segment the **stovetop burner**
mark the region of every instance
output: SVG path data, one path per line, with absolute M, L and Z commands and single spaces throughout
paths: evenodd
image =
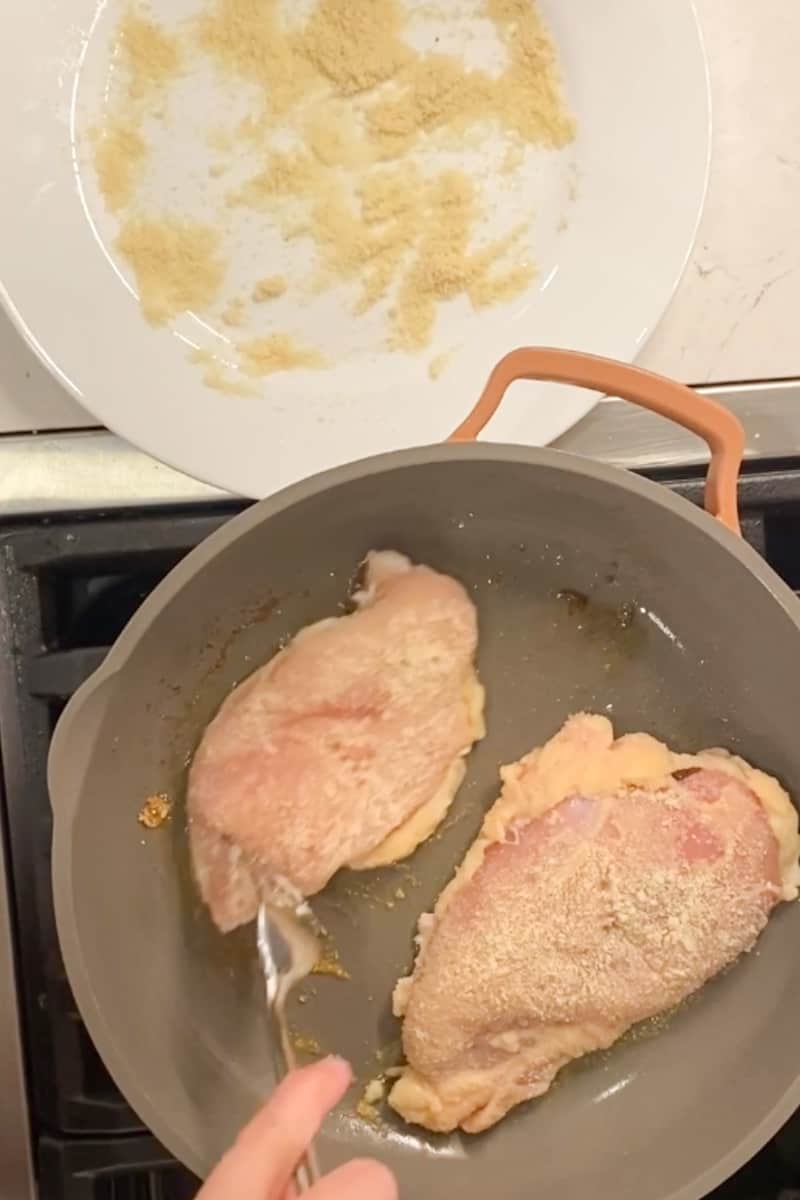
M 55 723 L 69 697 L 102 661 L 108 649 L 143 599 L 190 549 L 243 506 L 230 502 L 138 514 L 121 512 L 17 521 L 0 525 L 0 735 L 4 829 L 10 873 L 11 913 L 16 942 L 19 994 L 34 1156 L 41 1197 L 47 1200 L 188 1200 L 198 1184 L 146 1131 L 110 1079 L 78 1015 L 58 949 L 50 877 L 51 820 L 46 784 L 47 749 Z M 786 463 L 745 473 L 740 492 L 744 535 L 794 589 L 800 589 L 800 464 Z M 800 1200 L 800 1118 L 798 1114 L 754 1160 L 712 1195 L 722 1200 Z M 663 481 L 695 503 L 702 500 L 702 477 L 695 473 Z

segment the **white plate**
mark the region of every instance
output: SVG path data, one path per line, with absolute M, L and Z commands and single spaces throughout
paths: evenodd
M 218 346 L 220 334 L 187 313 L 168 327 L 149 327 L 112 249 L 116 226 L 99 204 L 86 154 L 87 126 L 99 108 L 111 37 L 124 7 L 120 0 L 15 0 L 0 39 L 0 139 L 4 148 L 3 186 L 0 192 L 0 293 L 17 325 L 50 369 L 99 420 L 154 456 L 203 480 L 246 495 L 263 496 L 310 473 L 373 453 L 442 439 L 464 417 L 496 359 L 520 343 L 569 347 L 631 360 L 651 332 L 676 286 L 694 238 L 706 187 L 710 141 L 710 110 L 705 56 L 691 0 L 543 0 L 542 7 L 559 44 L 569 103 L 578 120 L 578 138 L 566 152 L 539 155 L 527 168 L 537 215 L 533 231 L 539 279 L 522 301 L 476 313 L 455 302 L 441 315 L 431 351 L 417 356 L 385 352 L 367 323 L 354 321 L 341 303 L 309 308 L 302 320 L 337 350 L 337 362 L 324 370 L 283 372 L 260 382 L 259 397 L 224 394 L 203 386 L 199 367 L 188 359 L 186 343 Z M 591 395 L 549 385 L 518 384 L 485 433 L 491 440 L 544 444 L 566 430 L 592 407 Z M 435 353 L 456 349 L 441 379 L 430 379 L 427 367 Z M 187 0 L 163 0 L 154 11 L 172 15 Z

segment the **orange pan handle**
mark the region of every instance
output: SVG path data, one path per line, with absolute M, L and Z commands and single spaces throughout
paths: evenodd
M 546 348 L 520 348 L 509 353 L 495 366 L 477 403 L 448 440 L 454 442 L 474 441 L 495 413 L 508 387 L 517 380 L 541 380 L 575 385 L 628 400 L 674 421 L 704 439 L 710 448 L 711 458 L 706 480 L 704 500 L 706 510 L 736 534 L 740 534 L 737 498 L 737 483 L 744 450 L 744 430 L 737 418 L 721 405 L 681 384 L 638 367 L 602 357 L 572 351 Z

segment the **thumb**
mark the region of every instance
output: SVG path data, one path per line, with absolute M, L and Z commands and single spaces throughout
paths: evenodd
M 284 1079 L 266 1103 L 243 1130 L 208 1179 L 196 1200 L 275 1200 L 283 1195 L 299 1160 L 318 1131 L 324 1118 L 343 1096 L 352 1079 L 351 1067 L 341 1059 L 332 1057 L 292 1073 Z

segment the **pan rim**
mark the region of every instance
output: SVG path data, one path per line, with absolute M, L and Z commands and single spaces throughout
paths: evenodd
M 72 829 L 79 805 L 80 785 L 66 791 L 59 777 L 59 762 L 73 729 L 85 714 L 89 701 L 110 689 L 156 615 L 220 550 L 268 519 L 335 486 L 408 467 L 451 462 L 497 462 L 558 469 L 571 476 L 602 481 L 646 502 L 652 502 L 682 518 L 732 555 L 770 595 L 800 633 L 800 600 L 756 551 L 704 511 L 659 483 L 626 470 L 554 449 L 490 443 L 448 444 L 425 446 L 373 456 L 314 475 L 252 505 L 229 520 L 185 556 L 144 601 L 111 648 L 104 662 L 71 698 L 55 729 L 48 758 L 48 784 L 53 814 L 52 876 L 57 930 L 68 977 L 84 1022 L 114 1080 L 126 1078 L 125 1097 L 150 1131 L 195 1174 L 202 1175 L 206 1165 L 171 1123 L 130 1068 L 129 1056 L 117 1050 L 117 1041 L 97 1002 L 84 960 L 75 920 L 67 918 L 65 903 L 72 909 Z M 800 1105 L 800 1073 L 757 1124 L 721 1158 L 681 1186 L 663 1196 L 661 1200 L 698 1200 L 728 1178 L 764 1146 Z
M 471 443 L 438 443 L 372 456 L 313 475 L 255 503 L 232 517 L 188 553 L 150 593 L 117 638 L 103 663 L 72 697 L 64 713 L 93 681 L 121 668 L 138 639 L 139 631 L 149 625 L 153 614 L 161 608 L 224 547 L 259 524 L 305 500 L 320 494 L 333 486 L 408 467 L 452 461 L 505 462 L 524 465 L 555 467 L 577 476 L 599 480 L 667 508 L 714 539 L 755 575 L 800 629 L 800 601 L 774 571 L 743 539 L 733 534 L 717 519 L 660 483 L 623 468 L 548 447 L 540 448 L 511 444 L 475 442 Z

